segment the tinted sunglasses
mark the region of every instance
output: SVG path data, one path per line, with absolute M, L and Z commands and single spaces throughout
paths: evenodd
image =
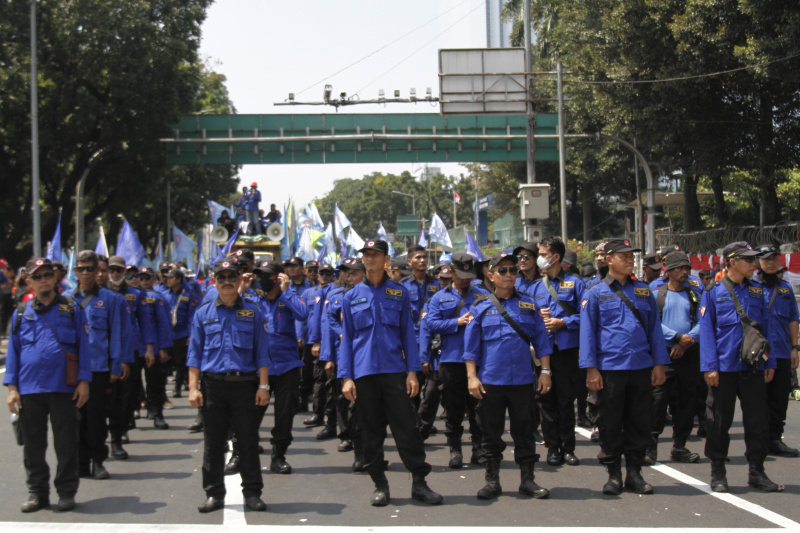
M 518 272 L 518 268 L 515 266 L 505 266 L 507 267 L 502 267 L 498 268 L 495 272 L 501 275 L 505 275 L 509 273 L 515 276 Z
M 112 273 L 120 273 L 125 272 L 126 269 L 123 267 L 110 267 L 109 270 Z
M 128 274 L 130 275 L 126 275 L 126 280 L 130 280 L 135 279 L 139 277 L 139 274 Z
M 751 256 L 744 257 L 740 256 L 735 258 L 736 259 L 745 261 L 747 263 L 754 263 L 756 259 L 755 257 Z
M 320 270 L 319 273 L 321 275 L 333 275 L 334 273 L 333 271 L 329 270 Z
M 149 274 L 139 274 L 139 278 L 142 280 L 149 280 L 153 278 L 153 276 Z
M 74 267 L 76 272 L 79 273 L 87 272 L 90 273 L 94 272 L 96 268 L 96 266 L 83 266 L 81 267 Z
M 533 259 L 534 256 L 529 254 L 521 254 L 517 256 L 519 260 L 529 260 Z
M 39 274 L 34 274 L 29 277 L 34 281 L 38 281 L 42 279 L 48 280 L 53 278 L 55 274 L 52 272 L 45 272 L 47 273 Z
M 238 280 L 240 275 L 236 274 L 231 274 L 229 275 L 219 275 L 215 276 L 215 279 L 219 282 L 224 282 L 229 281 L 234 282 Z

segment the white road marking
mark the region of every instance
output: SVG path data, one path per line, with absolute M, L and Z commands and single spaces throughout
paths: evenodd
M 771 522 L 783 528 L 787 528 L 796 531 L 800 531 L 800 523 L 794 521 L 781 515 L 729 493 L 716 493 L 712 491 L 709 484 L 692 477 L 664 464 L 657 462 L 655 466 L 649 467 L 680 482 L 695 488 L 703 492 L 753 514 L 763 519 Z M 582 428 L 576 428 L 575 432 L 587 438 L 591 437 L 591 432 Z M 738 532 L 744 530 L 735 529 Z M 663 531 L 659 528 L 659 532 Z
M 235 475 L 225 476 L 226 499 L 226 503 L 223 509 L 223 526 L 231 526 L 236 528 L 247 525 L 244 508 L 243 497 L 241 491 L 241 475 Z M 225 457 L 226 464 L 230 457 L 231 452 L 228 452 Z M 228 444 L 232 451 L 232 444 L 229 440 Z M 232 500 L 239 503 L 231 503 Z

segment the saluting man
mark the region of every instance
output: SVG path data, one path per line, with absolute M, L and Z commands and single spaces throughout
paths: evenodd
M 222 508 L 226 494 L 224 479 L 224 458 L 228 428 L 232 427 L 238 442 L 240 458 L 239 464 L 245 505 L 253 511 L 266 511 L 266 505 L 261 498 L 263 486 L 258 448 L 258 431 L 263 411 L 269 401 L 269 381 L 268 368 L 271 364 L 266 327 L 266 320 L 257 304 L 239 296 L 240 274 L 237 263 L 226 259 L 216 262 L 214 272 L 214 284 L 218 291 L 217 300 L 200 305 L 193 318 L 187 361 L 189 373 L 189 399 L 192 406 L 203 408 L 204 430 L 204 455 L 201 480 L 208 499 L 197 507 L 199 512 L 206 513 Z

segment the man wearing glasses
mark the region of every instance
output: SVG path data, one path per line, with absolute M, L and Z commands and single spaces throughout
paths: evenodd
M 773 379 L 777 358 L 769 357 L 765 363 L 754 369 L 740 360 L 740 353 L 743 340 L 743 328 L 733 299 L 725 285 L 731 288 L 747 316 L 762 325 L 764 338 L 770 339 L 770 323 L 762 284 L 750 279 L 755 271 L 755 261 L 759 253 L 746 242 L 735 242 L 726 246 L 723 251 L 727 269 L 725 276 L 712 287 L 703 293 L 701 302 L 700 339 L 701 371 L 710 390 L 707 400 L 707 434 L 705 454 L 711 461 L 711 489 L 715 492 L 728 492 L 725 463 L 730 442 L 729 429 L 733 421 L 737 397 L 741 404 L 746 456 L 749 466 L 748 485 L 765 492 L 779 491 L 780 487 L 769 479 L 764 470 L 764 461 L 768 452 L 767 441 L 768 430 L 766 384 Z
M 551 388 L 550 349 L 545 326 L 532 297 L 518 292 L 514 287 L 518 271 L 516 256 L 500 253 L 492 259 L 489 275 L 495 286 L 494 294 L 474 305 L 472 311 L 475 317 L 467 324 L 464 339 L 465 352 L 463 356 L 466 366 L 468 392 L 478 400 L 477 411 L 482 433 L 482 457 L 486 460 L 485 471 L 486 485 L 478 491 L 477 498 L 486 500 L 496 498 L 502 491 L 499 476 L 499 470 L 506 444 L 503 440 L 506 412 L 509 416 L 511 436 L 514 442 L 514 460 L 519 466 L 521 474 L 520 493 L 539 499 L 547 498 L 550 492 L 534 483 L 534 465 L 538 457 L 535 450 L 533 415 L 535 408 L 535 390 L 546 395 Z M 543 369 L 537 386 L 530 351 L 532 345 Z
M 589 390 L 597 392 L 599 418 L 598 422 L 600 450 L 598 460 L 608 469 L 609 477 L 602 490 L 606 495 L 619 495 L 623 489 L 621 458 L 625 454 L 627 475 L 623 486 L 639 494 L 651 494 L 654 488 L 642 478 L 641 470 L 653 425 L 653 388 L 665 382 L 665 365 L 670 362 L 663 338 L 656 300 L 647 285 L 640 281 L 631 279 L 634 263 L 634 249 L 628 240 L 609 240 L 603 247 L 608 273 L 603 280 L 585 291 L 581 304 L 581 317 L 579 366 L 587 369 L 586 383 Z
M 84 317 L 82 310 L 71 300 L 59 295 L 56 286 L 56 279 L 51 262 L 46 257 L 28 261 L 26 266 L 28 275 L 26 282 L 35 292 L 35 298 L 25 305 L 21 304 L 13 316 L 7 356 L 4 383 L 9 389 L 7 400 L 9 411 L 18 415 L 24 443 L 24 457 L 29 498 L 21 508 L 23 513 L 35 512 L 49 505 L 49 468 L 46 461 L 48 415 L 53 429 L 53 439 L 57 460 L 57 469 L 54 484 L 59 496 L 58 511 L 69 511 L 75 507 L 75 495 L 79 487 L 77 410 L 85 404 L 89 396 L 89 382 L 92 378 L 91 361 L 88 356 L 78 357 L 77 384 L 67 384 L 67 351 L 73 354 L 79 353 Z
M 98 257 L 93 251 L 85 250 L 78 254 L 74 269 L 80 285 L 73 291 L 68 291 L 67 296 L 71 296 L 84 312 L 84 324 L 82 329 L 79 356 L 90 358 L 92 370 L 89 399 L 81 408 L 80 429 L 80 475 L 105 480 L 110 476 L 103 464 L 109 453 L 105 442 L 107 435 L 107 408 L 109 400 L 107 390 L 122 376 L 123 344 L 123 314 L 127 311 L 115 293 L 97 284 Z
M 240 276 L 238 264 L 228 259 L 216 261 L 214 272 L 217 300 L 200 305 L 193 319 L 187 361 L 189 372 L 189 399 L 192 407 L 202 407 L 204 423 L 204 454 L 202 470 L 202 483 L 208 499 L 197 507 L 202 514 L 223 508 L 226 491 L 224 477 L 226 438 L 230 426 L 236 436 L 240 456 L 239 467 L 245 504 L 252 511 L 266 511 L 267 506 L 261 498 L 263 486 L 258 449 L 258 430 L 263 413 L 269 401 L 269 368 L 271 364 L 269 343 L 265 326 L 266 320 L 258 304 L 239 296 Z
M 516 280 L 515 286 L 516 290 L 532 297 L 533 285 L 539 278 L 539 272 L 537 267 L 538 249 L 538 245 L 533 242 L 527 242 L 520 245 L 514 249 L 513 254 L 517 258 L 518 262 L 517 266 L 519 274 Z

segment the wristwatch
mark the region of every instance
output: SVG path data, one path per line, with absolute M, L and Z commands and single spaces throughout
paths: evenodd
M 269 389 L 269 385 L 261 385 L 261 383 L 258 387 L 258 388 L 263 390 L 267 390 Z
M 793 349 L 800 351 L 800 344 L 792 346 Z
M 542 368 L 541 371 L 542 374 L 549 375 L 549 376 L 552 375 L 552 370 L 549 368 Z

